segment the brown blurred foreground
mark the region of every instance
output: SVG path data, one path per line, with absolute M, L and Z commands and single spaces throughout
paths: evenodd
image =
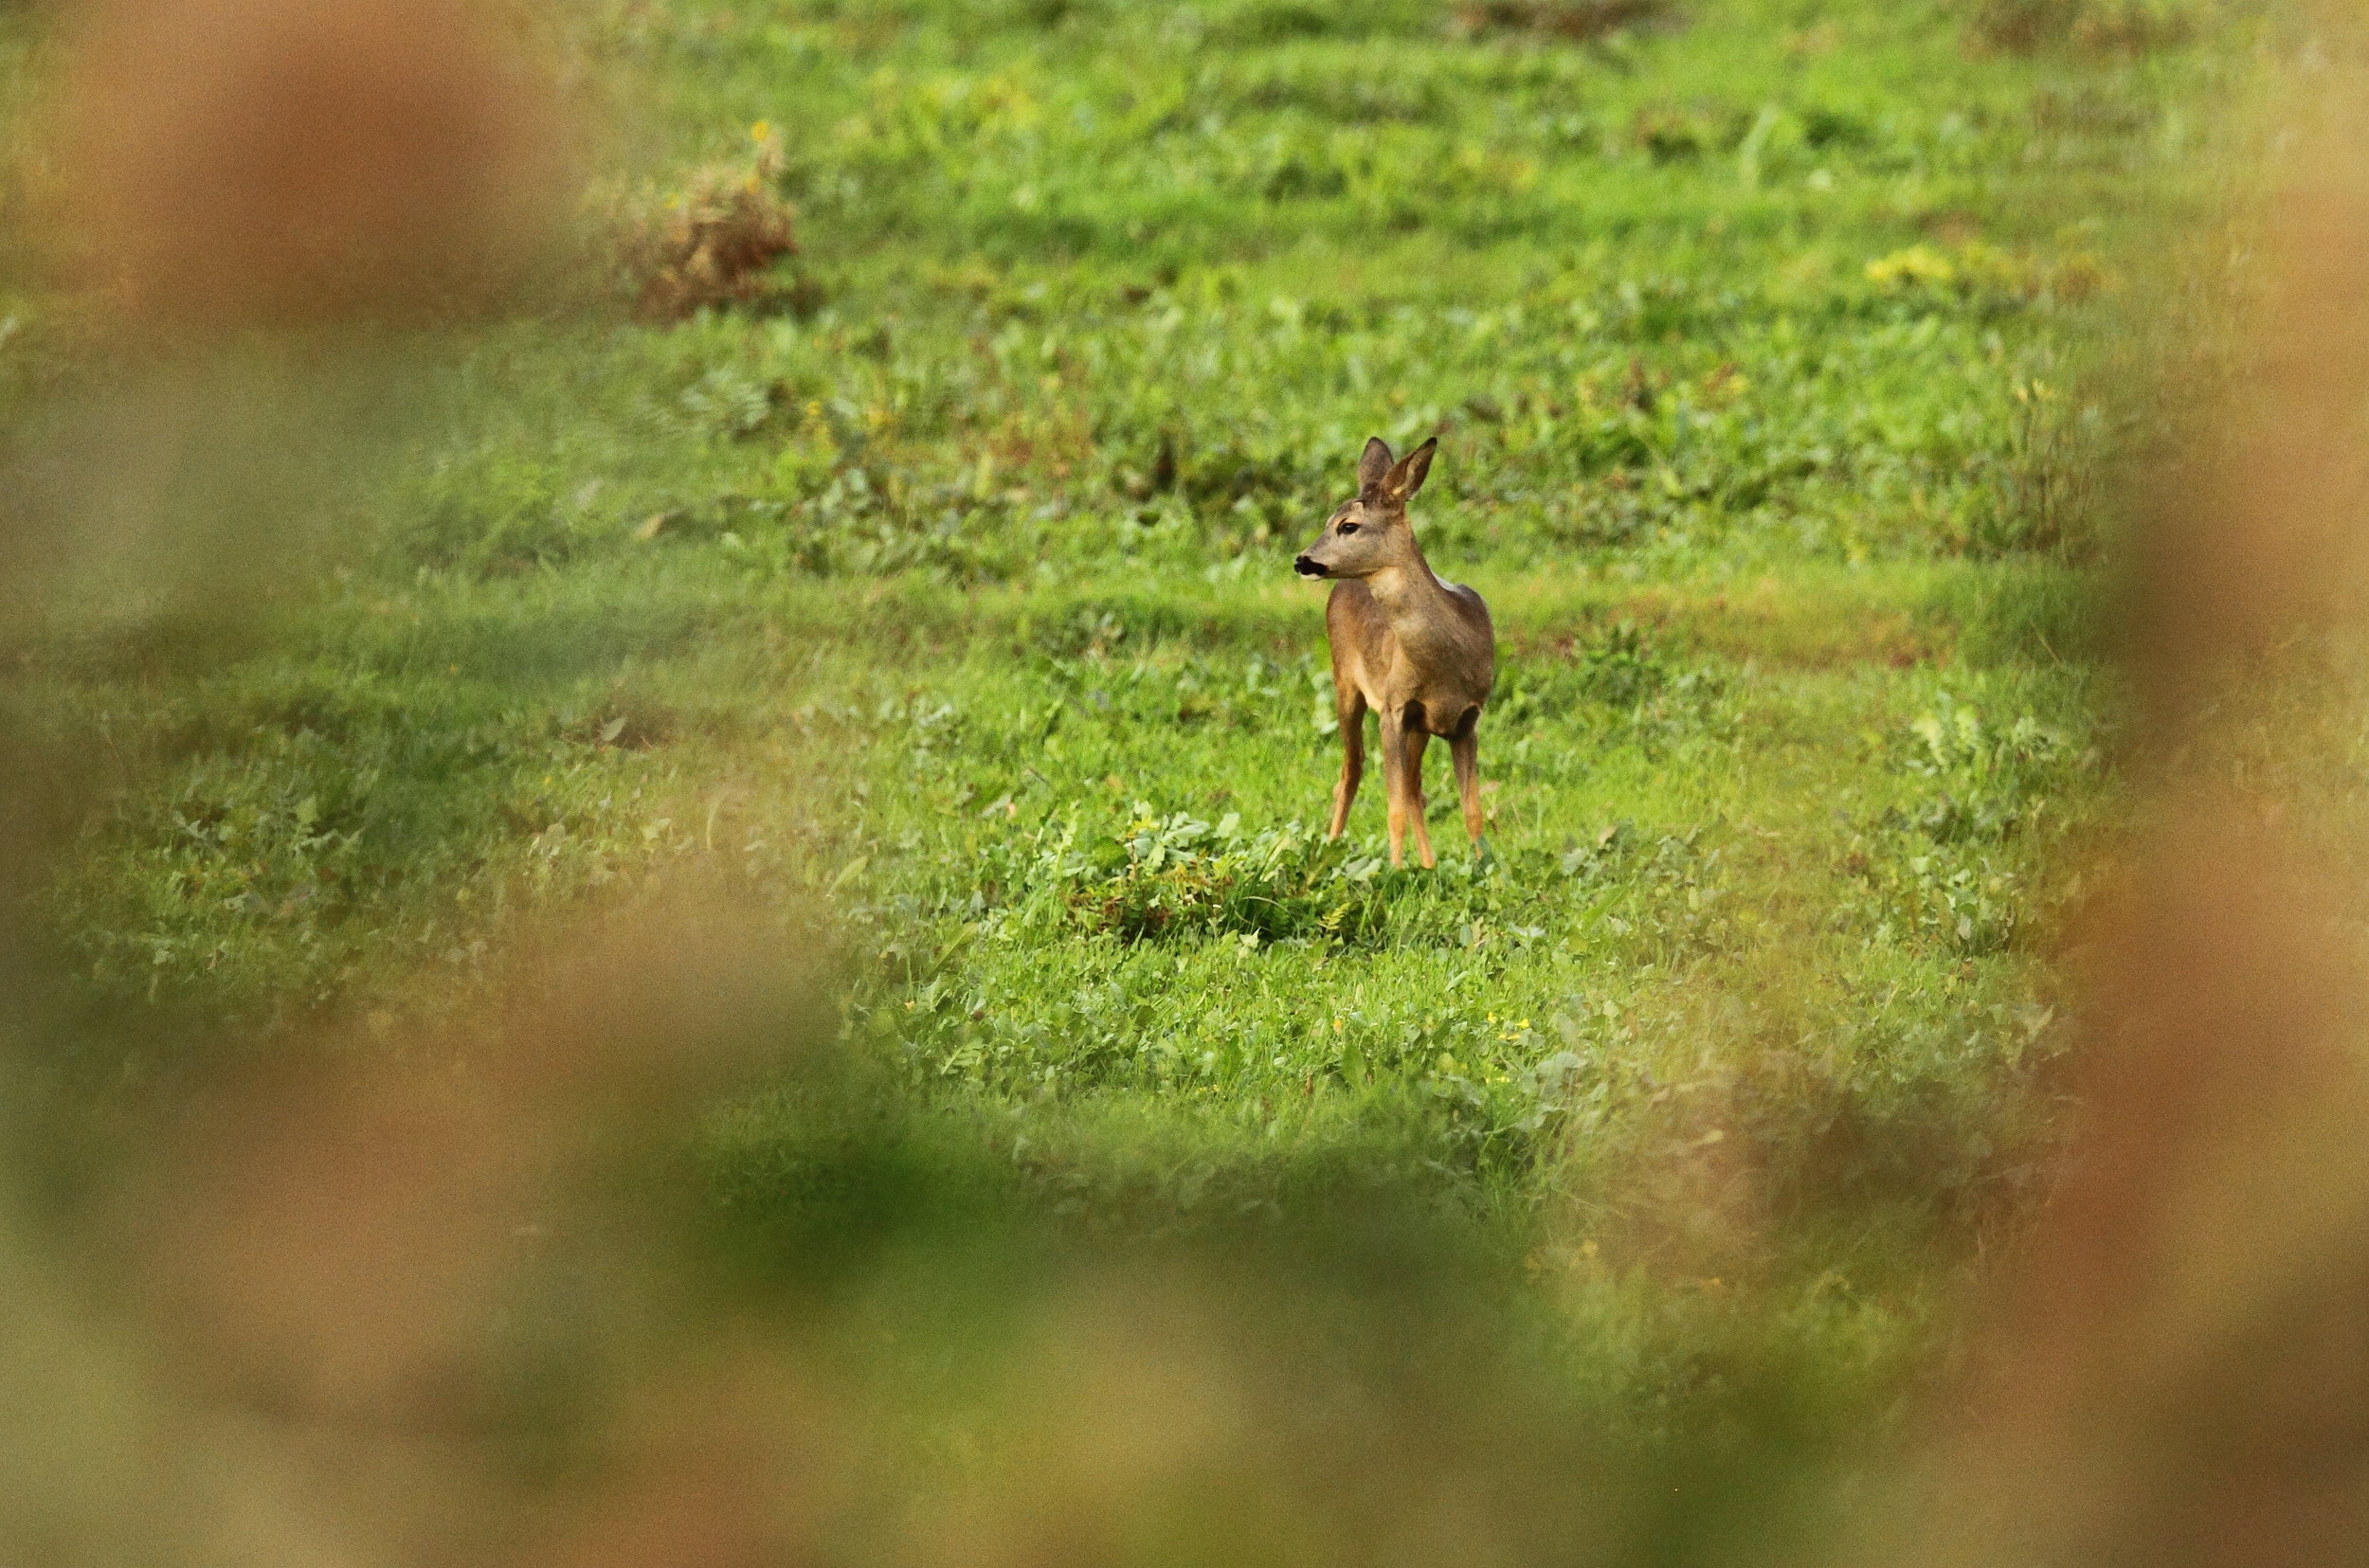
M 49 211 L 54 244 L 71 280 L 107 292 L 110 312 L 151 328 L 209 331 L 462 315 L 493 298 L 540 244 L 554 215 L 560 144 L 554 106 L 496 30 L 499 11 L 446 0 L 374 0 L 328 6 L 308 0 L 89 0 L 67 23 L 71 55 L 59 118 L 59 171 Z
M 2231 376 L 2199 388 L 2173 380 L 2188 442 L 2161 466 L 2135 515 L 2126 654 L 2137 721 L 2130 763 L 2143 790 L 2120 875 L 2069 958 L 2087 988 L 2078 1131 L 2053 1198 L 1997 1284 L 1962 1415 L 1946 1423 L 1864 1560 L 1938 1564 L 2335 1564 L 2369 1554 L 2369 1165 L 2360 1155 L 2369 1088 L 2362 877 L 2369 852 L 2369 799 L 2361 791 L 2362 596 L 2369 532 L 2369 76 L 2357 17 L 2331 9 L 2294 50 L 2276 112 L 2290 135 L 2260 243 L 2264 284 Z
M 53 1143 L 60 1190 L 0 1203 L 4 1313 L 1 1558 L 22 1563 L 778 1562 L 799 1485 L 790 1446 L 816 1413 L 772 1356 L 746 1352 L 665 1284 L 678 1171 L 652 1168 L 701 1095 L 803 1041 L 790 963 L 714 900 L 696 899 L 520 946 L 510 1004 L 454 1037 L 393 1039 L 355 1027 L 268 1061 L 226 1054 L 172 1097 L 121 1106 L 92 1126 L 19 1114 L 16 1134 Z M 248 580 L 290 550 L 289 520 L 329 470 L 354 462 L 383 420 L 341 392 L 403 386 L 400 360 L 346 354 L 330 381 L 242 348 L 240 333 L 298 329 L 316 336 L 459 319 L 500 305 L 562 211 L 561 132 L 551 97 L 497 10 L 430 0 L 95 0 L 59 18 L 63 61 L 32 179 L 45 258 L 93 332 L 155 362 L 67 421 L 64 460 L 18 483 L 0 556 L 40 562 L 38 580 L 85 587 L 96 572 L 137 608 L 210 580 L 224 553 Z M 0 1021 L 21 1088 L 43 1082 L 38 1048 L 57 1049 L 12 908 L 36 885 L 60 816 L 43 799 L 66 762 L 12 736 L 0 968 L 22 1005 Z

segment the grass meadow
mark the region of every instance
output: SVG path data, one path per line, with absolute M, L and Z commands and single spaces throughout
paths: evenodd
M 1592 1503 L 1504 1503 L 1538 1533 L 1503 1560 L 1756 1560 L 1813 1533 L 1844 1476 L 1892 1444 L 1952 1358 L 1960 1299 L 2038 1192 L 2056 1133 L 2068 1004 L 2055 964 L 2115 815 L 2116 694 L 2102 645 L 2113 460 L 2144 441 L 2114 336 L 2161 280 L 2160 234 L 2193 187 L 2247 56 L 2244 16 L 2197 7 L 1706 0 L 1664 7 L 1368 0 L 634 0 L 548 22 L 576 92 L 609 117 L 594 202 L 666 210 L 726 189 L 787 203 L 797 243 L 738 298 L 681 313 L 536 311 L 474 328 L 402 371 L 389 442 L 303 504 L 272 551 L 214 558 L 164 610 L 48 617 L 8 649 L 9 722 L 55 758 L 64 832 L 33 893 L 53 1015 L 75 1019 L 44 1081 L 81 1107 L 149 1098 L 328 1029 L 387 1052 L 464 1018 L 518 973 L 517 933 L 697 888 L 760 910 L 805 998 L 756 1078 L 696 1112 L 667 1166 L 699 1239 L 686 1268 L 814 1325 L 925 1474 L 1060 1461 L 977 1455 L 1030 1421 L 1034 1307 L 1104 1259 L 1222 1258 L 1246 1315 L 1311 1313 L 1319 1342 L 1416 1353 L 1476 1507 L 1545 1467 L 1598 1475 Z M 1339 843 L 1322 838 L 1337 756 L 1319 586 L 1290 572 L 1375 433 L 1402 445 L 1438 433 L 1441 456 L 1412 514 L 1432 565 L 1493 607 L 1502 672 L 1480 732 L 1491 852 L 1466 849 L 1441 754 L 1431 758 L 1437 871 L 1389 869 L 1375 776 Z M 0 361 L 19 462 L 118 368 L 76 347 L 71 313 L 28 290 L 1 307 Z M 1114 1560 L 1291 1560 L 1300 1496 L 1263 1524 L 1111 1550 Z

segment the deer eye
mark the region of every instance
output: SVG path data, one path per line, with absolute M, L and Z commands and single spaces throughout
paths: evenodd
M 1353 521 L 1342 521 L 1337 528 L 1337 532 L 1344 536 L 1355 533 L 1359 531 L 1361 525 Z

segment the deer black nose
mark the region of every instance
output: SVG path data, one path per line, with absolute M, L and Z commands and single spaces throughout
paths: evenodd
M 1307 554 L 1301 554 L 1294 560 L 1294 569 L 1298 574 L 1311 578 L 1321 578 L 1327 575 L 1326 568 Z

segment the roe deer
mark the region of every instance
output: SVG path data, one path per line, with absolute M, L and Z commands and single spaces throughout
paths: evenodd
M 1477 723 L 1494 682 L 1495 649 L 1492 623 L 1485 603 L 1472 588 L 1444 583 L 1430 570 L 1406 515 L 1406 503 L 1423 484 L 1438 445 L 1436 436 L 1396 462 L 1386 442 L 1370 438 L 1359 461 L 1359 495 L 1337 510 L 1293 567 L 1303 576 L 1336 580 L 1328 602 L 1327 623 L 1344 761 L 1328 836 L 1340 837 L 1361 781 L 1364 762 L 1364 716 L 1370 706 L 1380 717 L 1391 864 L 1402 866 L 1402 836 L 1411 821 L 1418 855 L 1424 868 L 1436 866 L 1424 818 L 1420 762 L 1433 735 L 1449 740 L 1467 833 L 1480 850 L 1484 824 L 1477 769 Z

